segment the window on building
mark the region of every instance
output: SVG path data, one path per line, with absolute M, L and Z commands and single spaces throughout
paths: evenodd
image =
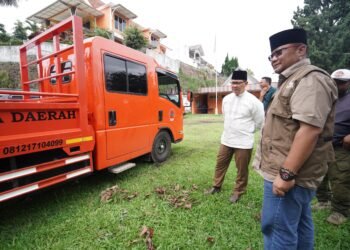
M 190 58 L 194 58 L 195 57 L 194 52 L 193 50 L 189 50 L 189 56 Z
M 109 55 L 105 55 L 104 58 L 105 78 L 105 82 L 107 91 L 114 92 L 120 92 L 132 94 L 136 94 L 147 95 L 147 81 L 146 68 L 144 65 L 136 63 L 122 59 Z
M 85 28 L 89 30 L 91 29 L 91 26 L 90 21 L 88 21 L 84 23 L 83 26 Z
M 115 16 L 115 29 L 120 30 L 118 31 L 124 32 L 124 31 L 126 27 L 126 20 L 116 15 Z

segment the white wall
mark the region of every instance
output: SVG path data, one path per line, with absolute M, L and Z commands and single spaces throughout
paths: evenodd
M 0 46 L 0 62 L 19 62 L 19 46 Z
M 0 46 L 0 62 L 19 62 L 19 50 L 20 46 Z M 49 53 L 53 52 L 53 47 L 52 43 L 43 43 L 41 47 L 42 47 L 42 54 L 45 55 Z M 36 55 L 36 50 L 35 46 L 34 48 L 28 51 L 28 55 Z M 64 48 L 70 45 L 63 44 L 59 45 L 63 48 Z
M 166 55 L 162 54 L 160 54 L 152 50 L 148 49 L 146 49 L 146 54 L 154 58 L 157 62 L 159 64 L 163 67 L 172 71 L 176 73 L 179 73 L 180 66 L 180 62 L 179 60 L 175 60 L 171 58 Z

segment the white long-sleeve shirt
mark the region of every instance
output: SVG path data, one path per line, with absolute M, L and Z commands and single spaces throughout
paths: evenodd
M 221 143 L 229 147 L 245 149 L 249 149 L 253 148 L 254 142 L 254 132 L 260 129 L 264 121 L 264 111 L 263 104 L 255 96 L 245 90 L 240 96 L 236 96 L 236 94 L 232 93 L 224 97 L 222 107 L 222 112 L 224 116 L 224 130 L 221 137 Z

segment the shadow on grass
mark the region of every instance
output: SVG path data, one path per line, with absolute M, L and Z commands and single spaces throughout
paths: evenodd
M 146 163 L 141 158 L 134 161 L 137 166 L 119 174 L 112 174 L 106 169 L 95 172 L 89 175 L 80 177 L 80 178 L 58 184 L 17 198 L 0 204 L 0 220 L 2 224 L 10 223 L 15 218 L 21 220 L 21 216 L 26 216 L 29 212 L 34 217 L 38 214 L 42 213 L 42 210 L 50 210 L 50 213 L 55 214 L 61 209 L 77 202 L 77 201 L 83 203 L 95 195 L 95 201 L 99 202 L 99 196 L 100 192 L 109 187 L 133 178 L 137 178 L 150 168 L 160 167 L 161 166 L 153 163 Z

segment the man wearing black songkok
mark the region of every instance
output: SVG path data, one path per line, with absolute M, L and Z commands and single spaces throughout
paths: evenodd
M 236 182 L 232 191 L 232 195 L 229 199 L 231 203 L 235 203 L 239 201 L 240 197 L 246 192 L 248 181 L 248 168 L 254 143 L 254 132 L 260 129 L 263 123 L 264 117 L 264 112 L 262 103 L 253 95 L 245 90 L 247 83 L 247 71 L 237 70 L 233 71 L 231 83 L 232 93 L 224 97 L 222 105 L 222 112 L 224 116 L 224 130 L 221 137 L 221 143 L 217 159 L 213 184 L 213 187 L 206 193 L 213 194 L 219 192 L 223 183 L 228 168 L 234 154 L 237 172 Z
M 262 214 L 262 231 L 264 238 L 264 248 L 269 250 L 278 249 L 298 249 L 309 250 L 313 249 L 314 233 L 310 204 L 316 190 L 327 170 L 327 163 L 335 158 L 332 146 L 332 139 L 334 119 L 334 109 L 337 96 L 337 87 L 326 71 L 312 65 L 307 57 L 307 39 L 305 29 L 289 29 L 270 36 L 271 54 L 268 58 L 275 72 L 279 74 L 280 79 L 277 93 L 274 97 L 267 113 L 262 135 L 260 169 L 264 178 L 264 196 Z

